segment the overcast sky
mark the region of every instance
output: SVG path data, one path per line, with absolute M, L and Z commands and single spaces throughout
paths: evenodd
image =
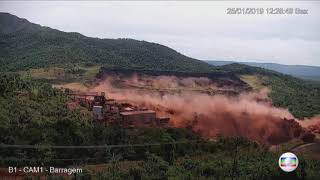
M 99 1 L 95 2 L 83 1 L 78 2 L 72 1 L 50 1 L 46 2 L 34 1 L 0 1 L 0 11 L 7 12 L 27 19 L 32 22 L 64 31 L 81 33 L 87 36 L 103 38 L 130 38 L 155 42 L 168 46 L 188 56 L 202 60 L 223 60 L 269 62 L 288 64 L 320 65 L 320 1 L 282 2 L 269 1 L 261 2 L 252 1 L 238 2 L 210 2 L 206 1 L 198 2 L 180 2 L 151 2 L 143 1 L 123 2 Z M 309 15 L 227 15 L 225 10 L 229 7 L 257 7 L 303 8 L 308 9 Z

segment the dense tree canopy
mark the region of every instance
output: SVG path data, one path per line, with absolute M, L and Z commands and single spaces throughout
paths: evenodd
M 221 66 L 222 69 L 228 72 L 243 75 L 249 74 L 257 76 L 260 80 L 262 85 L 266 87 L 270 88 L 271 91 L 269 95 L 272 100 L 273 104 L 280 107 L 286 108 L 296 117 L 302 119 L 311 117 L 320 114 L 320 84 L 319 82 L 303 80 L 298 78 L 293 77 L 289 75 L 285 75 L 277 72 L 256 67 L 253 67 L 241 64 L 231 64 L 229 65 Z

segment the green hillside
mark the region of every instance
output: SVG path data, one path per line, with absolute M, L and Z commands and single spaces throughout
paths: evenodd
M 288 109 L 295 117 L 302 119 L 306 117 L 311 117 L 315 115 L 320 115 L 320 83 L 310 81 L 306 81 L 286 75 L 280 75 L 278 76 L 271 76 L 265 79 L 264 84 L 267 86 L 271 87 L 271 93 L 269 94 L 275 106 L 284 107 Z
M 287 108 L 295 117 L 302 119 L 306 117 L 311 117 L 320 114 L 320 83 L 317 82 L 304 80 L 287 75 L 282 74 L 274 71 L 263 69 L 258 67 L 254 67 L 242 64 L 231 64 L 227 65 L 221 66 L 221 68 L 228 72 L 232 72 L 241 75 L 253 75 L 254 81 L 259 81 L 254 83 L 259 86 L 268 87 L 271 91 L 269 95 L 272 101 L 275 106 Z
M 0 71 L 10 71 L 25 70 L 29 68 L 35 68 L 46 67 L 54 65 L 62 65 L 72 63 L 102 64 L 106 66 L 126 67 L 144 69 L 166 70 L 179 71 L 206 71 L 210 70 L 210 66 L 204 62 L 187 57 L 169 48 L 159 44 L 129 39 L 106 39 L 90 38 L 77 33 L 68 33 L 60 31 L 28 22 L 28 21 L 6 13 L 0 13 L 0 52 L 1 56 L 0 63 Z

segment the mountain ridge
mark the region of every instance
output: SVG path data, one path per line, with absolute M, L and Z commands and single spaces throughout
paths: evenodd
M 0 12 L 0 33 L 5 34 L 9 34 L 18 32 L 23 31 L 32 31 L 40 28 L 41 26 L 39 24 L 35 24 L 30 22 L 26 19 L 17 17 L 17 16 L 10 14 L 11 13 Z
M 316 80 L 320 81 L 320 66 L 302 65 L 288 65 L 276 63 L 268 63 L 248 62 L 243 61 L 245 62 L 226 61 L 214 60 L 210 60 L 205 62 L 217 66 L 221 66 L 229 64 L 236 63 L 263 68 L 276 71 L 285 74 L 291 75 L 300 78 L 308 80 Z
M 0 58 L 1 70 L 7 70 L 11 71 L 24 70 L 33 67 L 37 68 L 60 64 L 71 63 L 86 63 L 103 64 L 109 66 L 121 66 L 137 68 L 161 69 L 165 69 L 185 71 L 192 71 L 196 70 L 203 71 L 208 71 L 212 68 L 205 62 L 188 57 L 172 49 L 160 44 L 130 39 L 103 39 L 87 37 L 79 33 L 71 32 L 65 32 L 31 23 L 28 21 L 6 13 L 0 13 L 0 29 L 1 35 L 0 46 L 1 47 L 0 53 L 5 56 Z

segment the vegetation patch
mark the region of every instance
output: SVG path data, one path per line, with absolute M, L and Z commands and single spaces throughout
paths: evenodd
M 59 67 L 60 66 L 54 67 L 43 68 L 35 69 L 31 69 L 26 71 L 22 71 L 18 72 L 23 76 L 31 77 L 32 79 L 41 80 L 45 81 L 45 82 L 57 84 L 75 82 L 80 82 L 84 83 L 93 79 L 94 79 L 96 75 L 99 71 L 100 70 L 100 66 L 94 65 L 96 66 L 73 65 L 66 65 Z
M 277 76 L 271 76 L 265 79 L 263 83 L 271 89 L 271 93 L 269 95 L 272 100 L 274 105 L 280 107 L 288 108 L 291 113 L 296 117 L 300 119 L 308 118 L 316 115 L 320 114 L 320 84 L 312 82 L 306 81 L 300 79 L 285 75 L 281 75 Z
M 260 90 L 264 88 L 266 88 L 266 87 L 263 83 L 263 79 L 267 78 L 265 77 L 264 77 L 257 75 L 242 75 L 239 77 L 253 88 L 253 90 Z

